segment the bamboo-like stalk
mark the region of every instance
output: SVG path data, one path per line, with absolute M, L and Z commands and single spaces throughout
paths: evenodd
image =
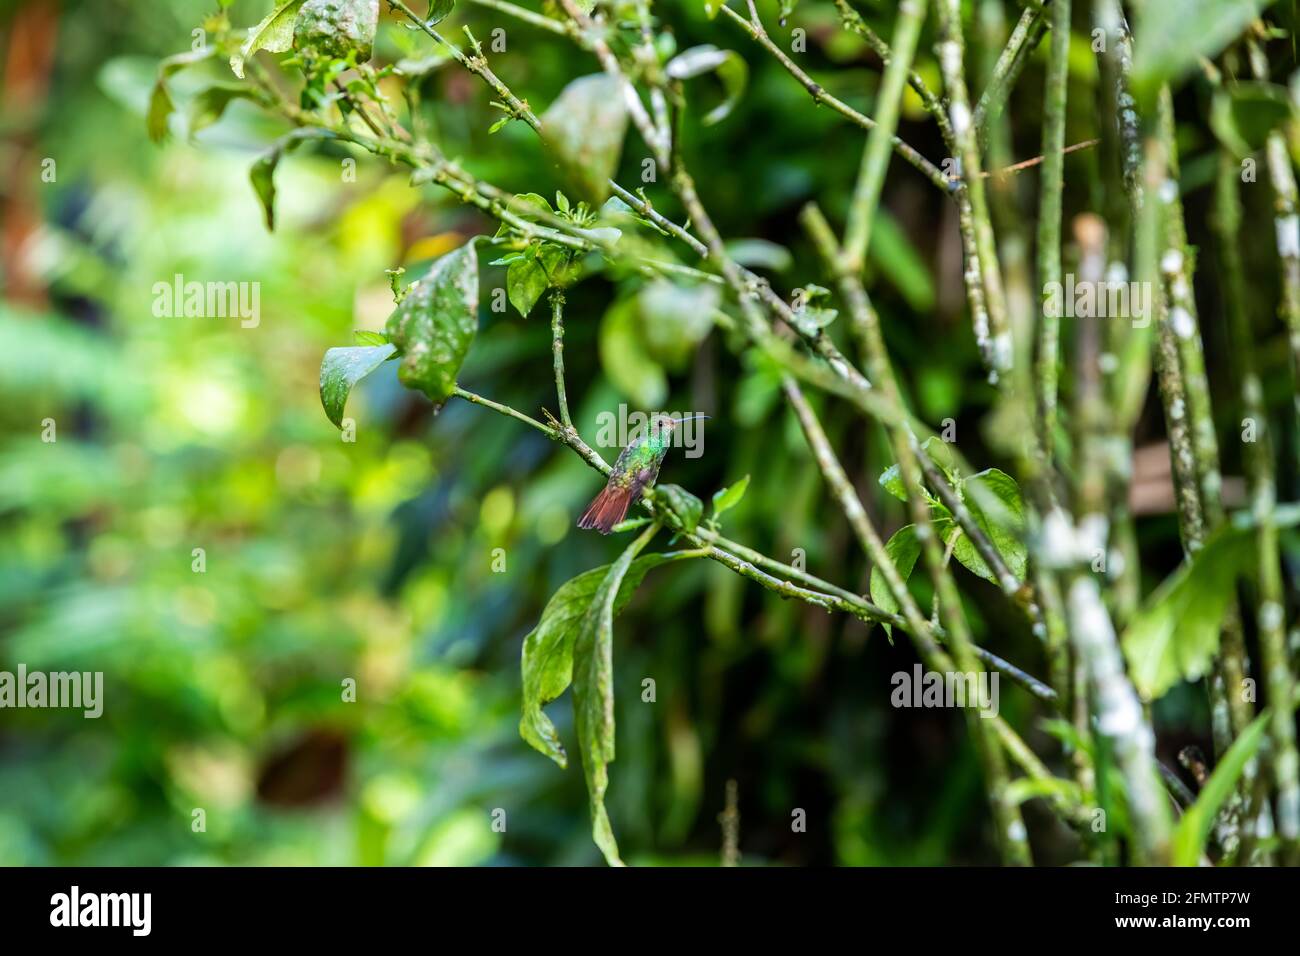
M 934 584 L 948 641 L 958 668 L 967 673 L 979 673 L 979 667 L 956 588 L 943 557 L 942 544 L 931 522 L 916 438 L 908 426 L 894 373 L 881 335 L 879 319 L 857 275 L 846 270 L 846 262 L 822 216 L 815 206 L 806 207 L 802 218 L 829 270 L 836 276 L 841 296 L 848 306 L 856 335 L 861 341 L 871 379 L 888 404 L 897 410 L 897 419 L 886 428 L 907 492 L 907 504 L 930 576 Z M 989 792 L 1004 860 L 1013 865 L 1027 865 L 1031 863 L 1026 831 L 1020 809 L 1008 796 L 1009 779 L 1000 745 L 979 716 L 967 716 Z
M 1037 256 L 1039 282 L 1042 290 L 1061 281 L 1061 229 L 1064 159 L 1071 7 L 1070 0 L 1055 0 L 1051 9 L 1051 37 L 1046 78 L 1042 151 L 1044 158 L 1041 170 Z M 1040 444 L 1050 462 L 1057 416 L 1060 316 L 1047 314 L 1055 310 L 1040 310 L 1037 365 Z
M 870 133 L 862 155 L 858 177 L 849 209 L 843 248 L 845 270 L 856 273 L 861 270 L 869 242 L 872 223 L 883 186 L 891 145 L 899 118 L 902 97 L 926 12 L 926 0 L 904 0 L 899 5 L 891 53 L 876 101 L 876 126 Z
M 982 144 L 989 127 L 999 117 L 1012 89 L 1029 58 L 1040 43 L 1046 29 L 1044 9 L 1052 0 L 1045 0 L 1044 4 L 1031 4 L 1026 6 L 1006 46 L 996 62 L 991 76 L 974 109 L 973 123 Z
M 1239 245 L 1242 214 L 1238 191 L 1239 165 L 1227 151 L 1221 149 L 1215 187 L 1215 213 L 1211 220 L 1216 234 L 1232 360 L 1238 383 L 1243 415 L 1242 428 L 1254 427 L 1254 440 L 1245 442 L 1243 458 L 1248 478 L 1252 512 L 1257 520 L 1256 585 L 1261 606 L 1284 606 L 1277 530 L 1273 515 L 1277 496 L 1272 461 L 1270 428 L 1255 356 L 1255 341 L 1246 307 L 1246 291 Z M 1253 758 L 1244 769 L 1238 797 L 1227 809 L 1225 824 L 1219 828 L 1219 840 L 1227 858 L 1232 859 L 1241 840 L 1240 827 L 1246 808 L 1242 795 L 1252 793 L 1259 763 Z M 1228 680 L 1226 691 L 1240 712 L 1233 731 L 1241 732 L 1240 719 L 1253 720 L 1254 707 L 1246 698 L 1244 679 L 1249 676 L 1249 659 L 1242 655 L 1244 672 Z M 1262 641 L 1277 645 L 1285 642 L 1282 615 L 1256 615 Z
M 1273 580 L 1276 570 L 1271 564 L 1266 570 L 1261 563 L 1260 648 L 1273 716 L 1269 726 L 1273 748 L 1271 758 L 1277 795 L 1277 832 L 1281 841 L 1282 861 L 1288 865 L 1300 865 L 1300 755 L 1297 751 L 1295 723 L 1291 710 L 1282 704 L 1295 698 L 1296 683 L 1285 641 L 1284 606 L 1280 599 L 1281 580 Z M 1266 147 L 1267 162 L 1274 194 L 1274 211 L 1277 249 L 1282 268 L 1282 300 L 1280 312 L 1289 332 L 1294 366 L 1294 385 L 1300 384 L 1300 199 L 1297 195 L 1296 180 L 1284 139 L 1276 130 L 1268 135 Z M 1261 47 L 1252 38 L 1247 45 L 1253 73 L 1259 79 L 1268 79 L 1268 66 Z M 1255 506 L 1272 506 L 1266 497 L 1268 486 L 1260 486 Z M 1296 408 L 1300 416 L 1300 388 L 1294 388 Z
M 949 101 L 950 120 L 959 154 L 963 179 L 970 204 L 970 223 L 988 318 L 990 377 L 995 382 L 1011 371 L 1013 347 L 1005 298 L 983 178 L 975 125 L 969 103 L 964 72 L 964 47 L 960 27 L 960 0 L 941 0 L 938 8 L 940 29 L 937 51 Z

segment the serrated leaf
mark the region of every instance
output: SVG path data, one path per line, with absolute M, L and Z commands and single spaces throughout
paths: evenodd
M 638 333 L 638 309 L 636 299 L 630 297 L 615 302 L 604 314 L 599 331 L 598 346 L 602 366 L 611 383 L 634 405 L 644 408 L 656 408 L 661 405 L 668 392 L 667 377 L 662 367 L 650 357 Z
M 963 481 L 961 485 L 967 507 L 975 521 L 1018 580 L 1023 581 L 1026 573 L 1027 550 L 1023 540 L 1025 531 L 1023 502 L 1018 485 L 1013 478 L 998 469 L 987 469 Z M 957 539 L 952 556 L 974 573 L 996 584 L 1001 583 L 965 533 Z
M 282 2 L 277 1 L 271 12 L 260 22 L 249 30 L 244 43 L 230 59 L 230 67 L 237 77 L 244 78 L 244 65 L 247 59 L 262 49 L 274 53 L 286 52 L 292 48 L 295 16 L 305 0 L 286 0 Z
M 389 318 L 386 329 L 389 339 L 402 350 L 403 355 L 398 377 L 403 385 L 423 392 L 438 406 L 452 394 L 460 368 L 477 332 L 479 277 L 474 241 L 470 242 L 435 260 L 427 274 L 409 286 L 403 299 Z
M 712 72 L 716 73 L 724 88 L 724 100 L 701 119 L 705 126 L 716 124 L 729 115 L 743 95 L 748 80 L 748 65 L 735 51 L 725 50 L 707 44 L 689 48 L 668 62 L 665 71 L 670 78 L 678 80 L 690 79 Z
M 1185 811 L 1174 832 L 1172 844 L 1174 866 L 1198 866 L 1219 810 L 1236 788 L 1237 782 L 1250 760 L 1256 756 L 1265 738 L 1270 713 L 1266 711 L 1258 716 L 1240 735 L 1219 760 L 1213 772 L 1202 787 L 1193 805 Z
M 901 528 L 886 542 L 885 549 L 905 585 L 910 577 L 921 551 L 921 547 L 915 525 L 909 524 Z M 873 566 L 870 576 L 869 587 L 872 602 L 883 610 L 895 614 L 899 613 L 901 607 L 892 594 L 885 577 L 878 567 Z M 886 623 L 882 627 L 892 639 L 892 626 Z
M 541 119 L 543 137 L 567 178 L 572 182 L 581 196 L 598 206 L 609 195 L 609 181 L 617 170 L 627 123 L 626 108 L 619 82 L 602 73 L 579 78 L 569 83 Z
M 348 397 L 356 383 L 379 367 L 396 353 L 396 346 L 389 344 L 382 345 L 332 348 L 325 353 L 320 372 L 320 398 L 327 416 L 338 427 L 342 428 L 342 419 Z
M 697 497 L 676 484 L 659 485 L 660 498 L 681 524 L 681 529 L 690 535 L 696 531 L 703 512 L 703 502 Z
M 746 474 L 743 478 L 729 486 L 719 490 L 712 497 L 712 518 L 716 521 L 727 511 L 735 507 L 743 498 L 747 490 L 750 480 L 750 475 Z
M 608 764 L 615 759 L 615 739 L 612 646 L 614 608 L 623 581 L 637 555 L 659 529 L 652 525 L 630 544 L 606 573 L 579 624 L 573 646 L 573 698 L 576 728 L 590 802 L 593 838 L 609 865 L 623 865 L 604 805 L 604 798 L 608 783 Z

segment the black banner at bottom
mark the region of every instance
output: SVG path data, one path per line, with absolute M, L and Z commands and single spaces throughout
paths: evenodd
M 1295 924 L 1295 874 L 1284 870 L 1238 869 L 1121 870 L 1082 867 L 1044 870 L 948 869 L 628 869 L 479 870 L 245 869 L 0 869 L 0 914 L 8 942 L 76 935 L 80 940 L 199 942 L 285 941 L 332 944 L 400 931 L 425 938 L 433 945 L 457 928 L 490 942 L 544 938 L 556 928 L 634 919 L 624 928 L 692 922 L 734 939 L 779 928 L 797 931 L 814 917 L 819 935 L 840 925 L 855 934 L 917 932 L 931 938 L 1000 939 L 1039 931 L 1079 938 L 1199 934 L 1217 941 L 1260 930 L 1278 932 Z

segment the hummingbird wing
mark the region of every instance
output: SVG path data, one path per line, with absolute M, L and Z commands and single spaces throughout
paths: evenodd
M 604 489 L 593 500 L 578 522 L 578 527 L 584 529 L 594 529 L 603 534 L 608 534 L 614 526 L 623 520 L 631 503 L 639 497 L 642 489 L 655 480 L 659 469 L 657 461 L 630 474 L 630 479 L 624 483 L 618 482 L 618 471 L 614 472 Z

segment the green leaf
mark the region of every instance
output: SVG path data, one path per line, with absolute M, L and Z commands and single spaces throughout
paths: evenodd
M 667 368 L 679 371 L 685 366 L 696 348 L 712 329 L 714 311 L 722 301 L 719 288 L 711 284 L 683 285 L 657 278 L 641 289 L 637 296 L 641 337 L 651 358 Z
M 1195 680 L 1206 673 L 1219 646 L 1221 622 L 1236 591 L 1235 582 L 1251 561 L 1253 551 L 1251 534 L 1235 526 L 1224 526 L 1214 533 L 1199 552 L 1161 584 L 1130 623 L 1120 641 L 1136 688 L 1146 701 L 1158 699 L 1180 680 Z
M 748 77 L 747 63 L 735 51 L 725 50 L 707 44 L 690 48 L 675 57 L 667 64 L 665 71 L 670 78 L 677 80 L 691 79 L 715 71 L 724 88 L 724 99 L 720 104 L 703 117 L 702 121 L 705 126 L 716 124 L 730 114 L 744 93 Z
M 1270 714 L 1266 711 L 1258 716 L 1229 747 L 1202 788 L 1195 802 L 1187 809 L 1178 823 L 1173 838 L 1173 866 L 1195 866 L 1199 864 L 1218 811 L 1235 789 L 1237 782 L 1249 761 L 1256 755 L 1265 737 Z
M 617 170 L 627 123 L 626 107 L 619 82 L 603 73 L 579 78 L 569 83 L 541 119 L 543 137 L 567 178 L 571 180 L 580 195 L 598 206 L 609 195 L 609 181 Z
M 389 340 L 387 335 L 383 332 L 368 330 L 358 330 L 354 332 L 354 338 L 358 345 L 367 346 L 382 346 L 388 344 Z
M 604 565 L 578 575 L 561 586 L 548 601 L 537 626 L 524 638 L 521 661 L 523 695 L 520 734 L 525 741 L 563 767 L 567 767 L 567 755 L 553 723 L 541 709 L 562 695 L 572 681 L 574 644 L 579 624 L 611 567 Z M 655 567 L 684 557 L 676 552 L 649 554 L 633 562 L 621 582 L 613 610 L 615 616 L 623 609 L 647 572 Z
M 151 140 L 155 142 L 161 142 L 168 132 L 168 119 L 175 108 L 167 84 L 167 79 L 173 74 L 181 69 L 201 62 L 211 57 L 214 48 L 206 46 L 196 51 L 189 51 L 166 58 L 159 63 L 157 77 L 151 92 L 146 115 L 146 128 Z
M 1210 117 L 1210 125 L 1220 142 L 1240 159 L 1264 148 L 1268 135 L 1288 121 L 1293 114 L 1292 104 L 1286 90 L 1279 85 L 1260 82 L 1243 82 L 1215 90 Z
M 638 334 L 637 301 L 630 297 L 614 302 L 603 316 L 599 332 L 598 346 L 602 366 L 611 383 L 633 404 L 642 408 L 655 408 L 661 405 L 668 392 L 667 378 L 662 367 L 649 356 Z
M 887 492 L 899 500 L 905 502 L 907 501 L 907 492 L 901 474 L 901 468 L 897 463 L 889 467 L 880 475 L 878 482 Z
M 743 478 L 729 486 L 719 490 L 712 497 L 712 517 L 714 521 L 718 520 L 722 514 L 736 506 L 743 498 L 747 490 L 750 480 L 750 475 L 746 474 Z
M 874 218 L 869 249 L 869 259 L 895 287 L 913 310 L 922 313 L 933 311 L 936 299 L 936 290 L 932 274 L 927 264 L 895 219 L 886 210 L 878 210 Z
M 342 419 L 347 399 L 356 383 L 379 367 L 396 353 L 396 346 L 389 344 L 384 345 L 330 348 L 325 354 L 320 371 L 320 397 L 327 416 L 338 427 L 342 427 Z
M 776 272 L 786 272 L 793 264 L 793 257 L 785 247 L 765 239 L 752 238 L 732 240 L 725 243 L 725 247 L 730 258 L 739 264 L 751 268 L 760 268 Z
M 1212 59 L 1240 35 L 1271 0 L 1178 0 L 1143 4 L 1135 25 L 1132 80 L 1134 91 L 1140 101 L 1149 101 L 1164 82 L 1175 84 L 1193 70 L 1201 57 Z
M 511 263 L 507 270 L 507 293 L 510 302 L 525 319 L 540 297 L 548 288 L 559 284 L 567 257 L 566 251 L 561 247 L 545 243 L 534 258 L 521 258 Z
M 604 804 L 604 798 L 608 783 L 608 764 L 615 759 L 615 740 L 612 647 L 612 625 L 615 606 L 622 582 L 635 558 L 659 529 L 653 524 L 630 544 L 606 573 L 578 626 L 573 648 L 573 698 L 576 728 L 590 802 L 593 837 L 609 865 L 622 865 Z
M 370 59 L 376 34 L 379 11 L 379 0 L 306 0 L 296 16 L 293 26 L 293 47 L 301 51 L 310 50 L 327 57 L 342 58 L 355 50 L 357 62 L 364 62 Z
M 304 127 L 293 131 L 281 138 L 265 153 L 256 160 L 250 170 L 250 179 L 256 194 L 261 202 L 265 213 L 265 221 L 269 231 L 274 231 L 274 207 L 275 195 L 274 174 L 283 155 L 297 147 L 302 142 L 313 139 L 332 139 L 337 137 L 332 131 L 314 127 Z
M 838 317 L 838 311 L 834 309 L 814 307 L 803 303 L 800 308 L 792 311 L 794 323 L 800 332 L 806 335 L 812 336 L 832 323 Z
M 477 332 L 479 279 L 475 245 L 472 241 L 435 260 L 427 274 L 409 286 L 402 301 L 390 316 L 386 330 L 389 338 L 404 352 L 398 378 L 406 387 L 421 390 L 438 406 L 452 394 L 460 368 Z
M 885 549 L 905 585 L 910 577 L 921 551 L 921 545 L 916 533 L 916 525 L 909 524 L 901 528 L 886 542 Z M 873 566 L 870 577 L 869 588 L 872 602 L 882 609 L 895 614 L 900 611 L 900 606 L 891 592 L 884 575 L 878 568 Z M 882 625 L 892 641 L 892 626 L 886 623 Z
M 695 532 L 703 512 L 703 502 L 697 497 L 676 484 L 659 485 L 659 498 L 666 503 L 669 510 L 680 522 L 682 530 L 689 534 Z
M 232 83 L 223 83 L 210 86 L 202 90 L 191 100 L 187 112 L 187 129 L 190 137 L 219 120 L 230 103 L 238 99 L 254 99 L 252 91 L 244 86 Z
M 277 1 L 271 12 L 259 23 L 248 31 L 244 44 L 230 59 L 230 66 L 235 75 L 242 79 L 246 60 L 260 50 L 276 53 L 286 52 L 293 46 L 294 20 L 304 0 Z
M 998 469 L 987 469 L 963 481 L 961 487 L 968 508 L 977 525 L 985 534 L 1017 579 L 1023 581 L 1026 573 L 1027 551 L 1023 539 L 1025 531 L 1024 507 L 1018 484 L 1008 475 Z M 953 547 L 953 557 L 975 574 L 997 584 L 997 578 L 964 532 Z
M 430 26 L 435 26 L 447 17 L 453 11 L 455 4 L 455 0 L 430 0 L 428 13 L 425 18 L 425 23 Z

